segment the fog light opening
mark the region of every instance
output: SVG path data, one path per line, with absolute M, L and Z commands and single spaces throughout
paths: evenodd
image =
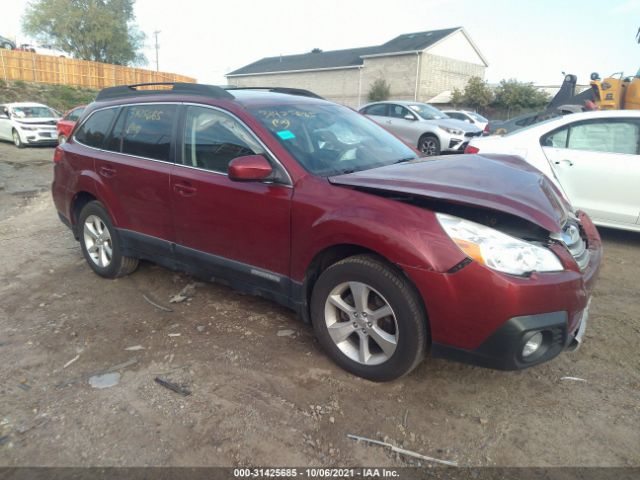
M 522 352 L 522 356 L 524 360 L 531 358 L 531 356 L 540 351 L 541 346 L 542 347 L 544 339 L 542 332 L 535 332 L 525 343 Z

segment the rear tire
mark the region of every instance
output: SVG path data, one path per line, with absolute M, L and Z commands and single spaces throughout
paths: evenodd
M 424 134 L 420 139 L 418 143 L 418 148 L 424 155 L 429 156 L 433 156 L 440 155 L 441 151 L 440 141 L 435 135 L 429 134 Z
M 14 129 L 12 132 L 13 141 L 15 146 L 20 149 L 25 148 L 25 144 L 23 143 L 17 130 Z
M 115 278 L 127 275 L 136 270 L 139 259 L 122 255 L 121 241 L 108 213 L 102 204 L 97 201 L 90 201 L 81 211 L 76 228 L 84 257 L 89 265 L 98 275 L 108 278 Z
M 369 255 L 358 255 L 340 261 L 326 269 L 319 277 L 314 287 L 311 302 L 311 314 L 314 331 L 322 347 L 333 361 L 346 370 L 358 376 L 377 382 L 394 380 L 412 371 L 424 358 L 427 342 L 426 316 L 419 297 L 413 286 L 400 272 L 377 258 Z

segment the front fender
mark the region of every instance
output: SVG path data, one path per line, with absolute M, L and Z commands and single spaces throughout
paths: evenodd
M 460 251 L 441 228 L 433 212 L 429 210 L 373 194 L 330 184 L 321 180 L 324 185 L 311 185 L 307 180 L 305 185 L 297 185 L 292 213 L 292 278 L 301 282 L 310 264 L 317 254 L 330 247 L 340 245 L 350 245 L 359 246 L 375 252 L 389 261 L 402 267 L 409 267 L 439 272 L 444 272 L 464 259 L 465 255 Z M 317 188 L 328 190 L 320 197 L 310 191 Z M 317 198 L 323 199 L 322 204 L 318 205 Z

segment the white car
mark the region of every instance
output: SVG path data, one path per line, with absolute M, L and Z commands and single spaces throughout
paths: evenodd
M 54 47 L 50 45 L 40 45 L 24 44 L 20 44 L 19 50 L 35 53 L 42 55 L 46 55 L 60 57 L 70 57 L 70 55 L 65 52 Z
M 59 112 L 45 105 L 36 103 L 10 103 L 8 104 L 0 104 L 0 140 L 4 140 L 13 141 L 16 147 L 22 148 L 28 145 L 57 144 L 57 134 L 56 125 L 61 116 Z
M 476 112 L 469 111 L 463 110 L 443 110 L 443 114 L 444 113 L 451 118 L 457 119 L 474 125 L 483 131 L 483 133 L 488 133 L 489 120 Z
M 640 110 L 621 110 L 577 113 L 555 118 L 499 136 L 492 136 L 473 139 L 466 148 L 465 153 L 494 153 L 518 155 L 543 172 L 562 189 L 568 200 L 576 207 L 588 213 L 596 225 L 640 232 Z

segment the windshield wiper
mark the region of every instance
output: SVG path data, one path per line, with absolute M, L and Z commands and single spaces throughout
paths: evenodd
M 394 162 L 394 164 L 398 164 L 403 163 L 414 160 L 418 159 L 420 157 L 414 156 L 410 157 L 403 158 Z

